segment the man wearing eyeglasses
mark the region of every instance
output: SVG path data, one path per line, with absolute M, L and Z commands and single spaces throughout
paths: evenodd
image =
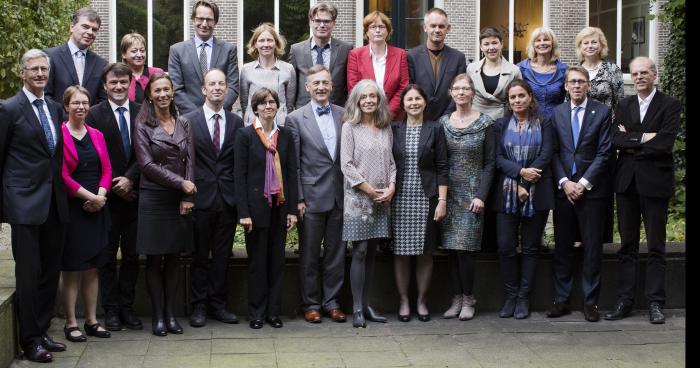
M 554 107 L 551 120 L 554 131 L 554 155 L 552 161 L 552 168 L 558 183 L 557 197 L 555 202 L 554 217 L 555 248 L 554 253 L 554 280 L 555 298 L 553 306 L 547 313 L 547 317 L 554 318 L 571 313 L 570 298 L 573 285 L 574 253 L 574 244 L 576 233 L 580 233 L 583 251 L 583 261 L 581 285 L 584 317 L 588 322 L 597 322 L 600 318 L 598 307 L 601 279 L 600 273 L 603 237 L 603 215 L 606 209 L 607 198 L 613 194 L 608 167 L 608 161 L 611 154 L 611 139 L 610 135 L 611 113 L 607 106 L 587 97 L 587 93 L 591 86 L 588 71 L 581 66 L 569 66 L 565 76 L 565 88 L 572 99 Z
M 347 96 L 347 81 L 346 66 L 349 52 L 353 47 L 348 43 L 332 37 L 332 33 L 337 15 L 337 10 L 334 5 L 325 3 L 318 3 L 311 8 L 308 14 L 310 27 L 313 35 L 308 39 L 292 45 L 290 50 L 289 61 L 295 68 L 297 79 L 297 88 L 295 108 L 299 109 L 310 101 L 310 96 L 305 87 L 308 69 L 317 64 L 322 64 L 331 72 L 332 82 L 332 90 L 330 98 L 330 102 L 335 105 L 344 106 Z
M 196 0 L 192 6 L 191 20 L 194 26 L 195 35 L 192 39 L 172 45 L 169 52 L 168 71 L 175 89 L 175 103 L 180 113 L 184 114 L 197 109 L 203 105 L 205 100 L 201 87 L 204 83 L 204 75 L 211 69 L 218 68 L 226 74 L 227 92 L 223 105 L 224 110 L 230 111 L 239 94 L 239 81 L 236 46 L 215 37 L 214 32 L 219 19 L 219 8 L 215 2 L 208 0 Z

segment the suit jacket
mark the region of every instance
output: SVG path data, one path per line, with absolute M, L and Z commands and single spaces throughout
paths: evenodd
M 580 129 L 578 145 L 574 148 L 571 124 L 571 103 L 567 101 L 555 107 L 552 112 L 552 123 L 554 131 L 554 155 L 552 161 L 555 185 L 565 176 L 576 183 L 582 176 L 594 187 L 590 190 L 584 190 L 584 197 L 597 198 L 604 198 L 611 195 L 611 185 L 608 162 L 612 150 L 611 135 L 611 112 L 607 106 L 592 99 L 588 99 Z M 572 164 L 576 163 L 576 174 L 572 176 Z M 563 190 L 558 190 L 558 196 L 564 196 Z
M 151 127 L 144 123 L 136 124 L 135 145 L 135 153 L 141 174 L 140 183 L 140 189 L 163 190 L 167 189 L 181 191 L 182 181 L 187 180 L 194 182 L 195 178 L 195 161 L 194 147 L 191 124 L 187 119 L 181 116 L 176 119 L 175 128 L 171 137 L 161 126 Z M 182 201 L 194 202 L 194 196 L 183 196 Z
M 494 125 L 494 129 L 496 144 L 496 175 L 493 183 L 490 197 L 492 210 L 498 212 L 503 212 L 504 205 L 503 192 L 503 183 L 507 176 L 516 180 L 524 187 L 529 188 L 530 184 L 521 177 L 519 173 L 523 166 L 507 158 L 504 151 L 503 142 L 512 114 L 509 114 L 496 120 Z M 528 167 L 534 167 L 542 170 L 540 179 L 536 184 L 536 189 L 533 196 L 533 204 L 536 211 L 548 210 L 554 208 L 554 190 L 551 166 L 551 162 L 553 153 L 553 142 L 552 121 L 541 119 L 542 126 L 541 127 L 542 141 L 539 152 L 536 158 Z
M 168 73 L 173 82 L 175 90 L 175 102 L 181 115 L 194 110 L 203 105 L 205 100 L 200 88 L 203 84 L 203 76 L 200 66 L 194 38 L 172 45 L 169 50 Z M 223 106 L 226 111 L 231 111 L 233 105 L 238 97 L 239 91 L 239 81 L 237 59 L 237 50 L 235 45 L 218 39 L 214 36 L 210 67 L 210 69 L 216 68 L 220 69 L 226 74 L 227 92 Z
M 46 95 L 62 106 L 64 91 L 70 86 L 79 84 L 79 80 L 71 53 L 67 43 L 55 47 L 44 50 L 48 55 L 50 59 L 50 69 L 49 78 L 45 90 Z M 86 55 L 84 72 L 82 86 L 86 88 L 90 94 L 90 104 L 94 105 L 108 98 L 101 79 L 103 70 L 107 64 L 107 61 L 92 51 L 87 50 Z
M 443 185 L 448 185 L 449 179 L 449 166 L 447 156 L 446 139 L 442 125 L 436 122 L 425 120 L 421 128 L 418 146 L 418 168 L 424 192 L 427 198 L 432 198 L 438 195 L 438 186 Z M 393 144 L 392 150 L 396 166 L 397 173 L 396 178 L 396 186 L 397 194 L 401 189 L 401 185 L 405 175 L 406 167 L 406 132 L 407 130 L 406 121 L 392 123 Z
M 467 72 L 473 81 L 475 93 L 473 104 L 474 109 L 490 116 L 495 120 L 502 117 L 506 114 L 506 106 L 508 99 L 506 92 L 506 88 L 511 81 L 515 79 L 523 79 L 519 68 L 502 57 L 501 64 L 501 70 L 498 84 L 496 89 L 493 94 L 486 92 L 483 80 L 481 74 L 482 68 L 485 62 L 485 58 L 477 62 L 470 63 L 467 68 Z
M 443 115 L 455 110 L 454 103 L 449 94 L 449 89 L 453 78 L 457 75 L 466 72 L 466 60 L 463 53 L 446 45 L 441 53 L 441 64 L 439 68 L 439 77 L 436 79 L 432 71 L 432 67 L 430 61 L 429 51 L 425 45 L 421 45 L 410 49 L 407 54 L 409 78 L 411 82 L 420 85 L 428 97 L 427 105 L 424 115 L 424 120 L 436 121 Z
M 330 43 L 331 56 L 330 57 L 330 70 L 332 78 L 332 91 L 330 99 L 331 103 L 340 106 L 344 106 L 347 98 L 347 74 L 346 74 L 348 54 L 352 48 L 352 45 L 336 38 L 331 38 Z M 294 44 L 290 47 L 289 62 L 295 67 L 297 82 L 296 100 L 294 103 L 296 109 L 300 108 L 305 105 L 310 101 L 310 96 L 305 87 L 306 77 L 309 69 L 316 64 L 312 59 L 311 38 Z
M 613 144 L 619 150 L 614 179 L 614 191 L 620 193 L 625 192 L 634 178 L 637 192 L 643 196 L 667 198 L 671 197 L 674 193 L 675 174 L 673 156 L 673 146 L 680 128 L 681 104 L 677 99 L 661 92 L 657 89 L 645 115 L 644 120 L 640 122 L 639 102 L 636 94 L 623 99 L 617 106 L 615 117 Z M 640 144 L 642 133 L 658 133 L 654 138 L 644 143 Z M 619 124 L 624 125 L 626 132 L 622 132 L 616 128 Z
M 403 49 L 389 45 L 387 45 L 386 65 L 383 86 L 385 95 L 394 120 L 401 120 L 404 113 L 400 105 L 400 95 L 403 90 L 409 83 L 408 66 L 406 53 Z M 359 81 L 363 79 L 368 79 L 375 80 L 375 76 L 370 51 L 370 46 L 368 45 L 351 50 L 348 57 L 347 74 L 348 91 L 350 92 Z
M 335 158 L 332 158 L 327 148 L 313 112 L 311 102 L 288 115 L 285 125 L 292 135 L 297 156 L 297 164 L 299 196 L 298 201 L 304 201 L 308 212 L 329 212 L 335 207 L 342 209 L 344 200 L 343 189 L 343 176 L 340 166 L 340 147 L 342 127 L 342 118 L 344 109 L 336 105 L 332 105 L 332 114 L 335 125 L 336 139 Z
M 285 202 L 279 207 L 281 224 L 270 224 L 271 210 L 264 195 L 264 188 L 266 165 L 266 150 L 255 130 L 254 123 L 241 129 L 236 133 L 235 154 L 235 184 L 236 202 L 239 218 L 252 218 L 253 226 L 260 228 L 275 226 L 286 226 L 286 220 L 287 214 L 298 214 L 297 204 L 298 198 L 296 156 L 292 136 L 287 127 L 279 126 L 277 150 L 280 156 L 280 161 L 283 179 Z
M 71 176 L 79 164 L 79 158 L 72 137 L 68 128 L 67 123 L 62 124 L 63 150 L 63 155 L 62 176 L 69 196 L 74 196 L 82 185 L 73 179 Z M 103 188 L 108 192 L 110 191 L 112 179 L 112 170 L 103 134 L 97 130 L 86 125 L 86 129 L 100 161 L 101 167 L 101 174 L 98 186 Z
M 27 225 L 41 225 L 47 220 L 52 200 L 56 204 L 59 220 L 63 223 L 68 221 L 68 209 L 66 189 L 61 175 L 63 152 L 61 148 L 63 144 L 60 126 L 61 118 L 61 107 L 54 103 L 50 99 L 46 99 L 56 134 L 55 150 L 53 156 L 49 151 L 47 140 L 38 118 L 24 92 L 20 90 L 15 96 L 0 103 L 0 222 Z
M 223 207 L 221 201 L 231 207 L 235 209 L 234 158 L 234 151 L 235 137 L 238 129 L 243 127 L 243 120 L 237 115 L 225 110 L 225 132 L 220 152 L 216 153 L 202 107 L 183 116 L 191 122 L 194 139 L 195 158 L 195 182 L 197 190 L 195 197 L 195 208 L 199 210 L 216 209 Z

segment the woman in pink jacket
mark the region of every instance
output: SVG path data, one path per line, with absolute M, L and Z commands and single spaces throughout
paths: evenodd
M 107 192 L 111 186 L 112 172 L 105 141 L 101 132 L 86 125 L 85 118 L 89 109 L 89 92 L 81 86 L 70 86 L 64 93 L 64 107 L 68 113 L 69 120 L 62 125 L 63 147 L 63 160 L 62 175 L 69 197 L 70 222 L 66 225 L 61 280 L 61 286 L 66 322 L 64 329 L 66 339 L 72 342 L 84 342 L 88 339 L 79 329 L 75 313 L 75 306 L 80 286 L 85 311 L 85 321 L 84 328 L 87 335 L 105 338 L 110 337 L 110 333 L 99 324 L 96 318 L 96 308 L 98 292 L 98 275 L 97 268 L 100 264 L 100 256 L 102 248 L 107 245 L 110 221 L 109 212 L 105 210 Z

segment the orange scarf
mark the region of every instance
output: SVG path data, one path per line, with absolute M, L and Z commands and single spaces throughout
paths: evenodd
M 283 179 L 279 154 L 276 149 L 279 135 L 279 131 L 274 132 L 269 142 L 265 136 L 262 127 L 255 129 L 260 139 L 266 149 L 266 164 L 264 190 L 264 195 L 268 201 L 268 205 L 272 208 L 272 195 L 277 193 L 277 205 L 280 206 L 285 202 L 283 184 Z

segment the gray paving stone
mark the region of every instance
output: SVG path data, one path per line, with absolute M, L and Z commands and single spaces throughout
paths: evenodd
M 206 340 L 170 340 L 172 341 L 157 339 L 152 339 L 148 347 L 147 356 L 162 355 L 182 355 L 205 354 L 211 354 L 212 348 L 212 341 L 208 339 Z
M 281 353 L 277 353 L 277 366 L 280 368 L 296 368 L 317 367 L 321 368 L 344 367 L 346 366 L 338 352 L 318 352 L 315 351 L 311 352 Z
M 52 368 L 74 368 L 78 363 L 79 357 L 75 356 L 71 357 L 59 357 L 54 354 L 54 358 L 51 363 L 47 364 L 34 363 L 27 360 L 15 360 L 8 368 L 24 368 L 45 367 L 49 366 Z
M 138 368 L 143 366 L 144 356 L 119 354 L 98 354 L 94 355 L 83 355 L 76 366 L 78 368 Z
M 129 356 L 138 355 L 145 355 L 148 348 L 148 344 L 141 341 L 107 341 L 110 339 L 103 339 L 106 341 L 88 341 L 86 349 L 84 351 L 83 356 L 87 355 L 90 356 L 98 356 L 108 354 L 112 354 Z
M 212 349 L 211 347 L 212 354 L 221 354 L 266 353 L 274 351 L 274 340 L 269 338 L 262 338 L 260 339 L 216 339 L 212 340 Z
M 189 355 L 147 355 L 144 360 L 143 365 L 144 368 L 160 368 L 164 367 L 173 368 L 210 368 L 210 354 L 191 354 Z
M 384 352 L 353 352 L 345 351 L 339 353 L 347 367 L 357 367 L 361 368 L 374 367 L 406 367 L 411 365 L 405 355 L 401 353 L 397 354 L 391 354 Z
M 215 354 L 211 356 L 210 364 L 210 368 L 231 368 L 229 367 L 244 368 L 252 367 L 259 368 L 272 368 L 277 367 L 276 355 L 273 353 L 269 353 L 265 354 Z

